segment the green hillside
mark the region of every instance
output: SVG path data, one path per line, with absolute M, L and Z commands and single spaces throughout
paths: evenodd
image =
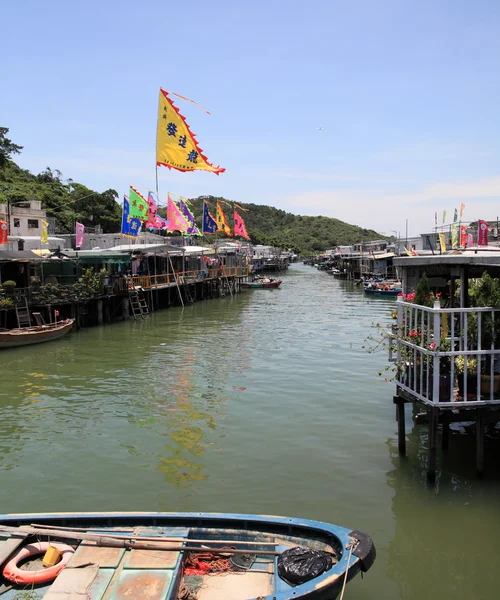
M 292 248 L 301 253 L 312 253 L 331 248 L 337 245 L 347 245 L 358 242 L 384 238 L 377 232 L 352 225 L 337 219 L 321 216 L 300 216 L 266 205 L 237 203 L 249 212 L 239 212 L 245 221 L 248 233 L 254 243 L 275 245 L 288 248 Z M 215 201 L 226 199 L 209 196 L 203 196 L 190 200 L 199 224 L 201 224 L 201 217 L 203 200 L 207 201 L 210 207 L 211 214 L 215 217 Z M 232 228 L 232 209 L 232 203 L 222 205 L 229 223 Z

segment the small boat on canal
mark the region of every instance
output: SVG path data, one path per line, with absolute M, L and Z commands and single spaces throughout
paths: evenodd
M 9 348 L 34 344 L 55 340 L 69 333 L 74 323 L 74 319 L 65 319 L 54 323 L 11 329 L 0 329 L 0 348 Z
M 278 279 L 270 278 L 260 276 L 256 276 L 252 281 L 248 282 L 241 282 L 241 287 L 247 289 L 277 288 L 281 285 L 282 281 Z
M 398 287 L 393 287 L 386 285 L 368 285 L 364 287 L 364 293 L 368 295 L 377 296 L 382 296 L 393 297 L 397 296 L 402 293 L 402 288 Z
M 52 600 L 60 598 L 133 598 L 167 600 L 287 600 L 291 599 L 326 600 L 335 598 L 352 578 L 371 567 L 375 559 L 375 547 L 370 537 L 363 533 L 327 523 L 294 518 L 222 513 L 139 513 L 109 513 L 0 515 L 0 569 L 3 578 L 0 593 L 8 592 L 6 599 L 24 589 L 36 589 L 37 598 Z

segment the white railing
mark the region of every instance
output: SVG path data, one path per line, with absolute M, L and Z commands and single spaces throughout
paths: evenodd
M 399 388 L 428 404 L 453 407 L 492 404 L 500 404 L 500 372 L 496 373 L 496 365 L 500 366 L 500 344 L 495 344 L 495 340 L 500 338 L 500 309 L 490 308 L 441 308 L 438 300 L 432 308 L 406 302 L 399 298 L 396 307 L 397 325 L 393 326 L 391 334 L 390 357 L 396 364 L 396 383 Z

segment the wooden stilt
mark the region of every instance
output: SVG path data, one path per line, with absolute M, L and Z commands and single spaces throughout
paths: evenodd
M 442 419 L 442 450 L 448 450 L 449 444 L 449 433 L 450 429 L 449 426 L 451 418 L 451 414 L 450 411 L 444 411 Z
M 439 409 L 435 407 L 430 407 L 429 410 L 428 439 L 428 459 L 427 476 L 428 480 L 432 482 L 435 481 L 436 475 L 437 453 L 437 443 L 438 423 Z
M 400 455 L 404 456 L 406 453 L 406 446 L 405 423 L 405 403 L 403 399 L 397 396 L 392 399 L 396 405 L 396 417 L 398 425 L 398 450 Z
M 484 476 L 484 415 L 483 411 L 479 410 L 477 411 L 476 430 L 476 456 L 477 474 L 480 479 Z

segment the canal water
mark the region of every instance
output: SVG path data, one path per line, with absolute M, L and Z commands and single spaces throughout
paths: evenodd
M 487 441 L 486 480 L 475 479 L 474 438 L 454 433 L 436 485 L 425 483 L 426 426 L 414 426 L 407 412 L 408 458 L 398 457 L 392 385 L 377 374 L 387 364 L 385 352 L 368 353 L 362 348 L 367 337 L 376 333 L 375 323 L 388 324 L 393 300 L 366 298 L 358 287 L 302 264 L 290 267 L 281 289 L 244 291 L 236 296 L 158 312 L 145 320 L 83 330 L 50 344 L 5 351 L 1 353 L 0 430 L 0 512 L 179 510 L 248 512 L 296 516 L 329 521 L 372 534 L 379 554 L 371 572 L 348 585 L 346 599 L 483 599 L 498 597 L 497 571 L 500 554 L 500 469 L 491 455 L 499 450 L 498 441 Z

